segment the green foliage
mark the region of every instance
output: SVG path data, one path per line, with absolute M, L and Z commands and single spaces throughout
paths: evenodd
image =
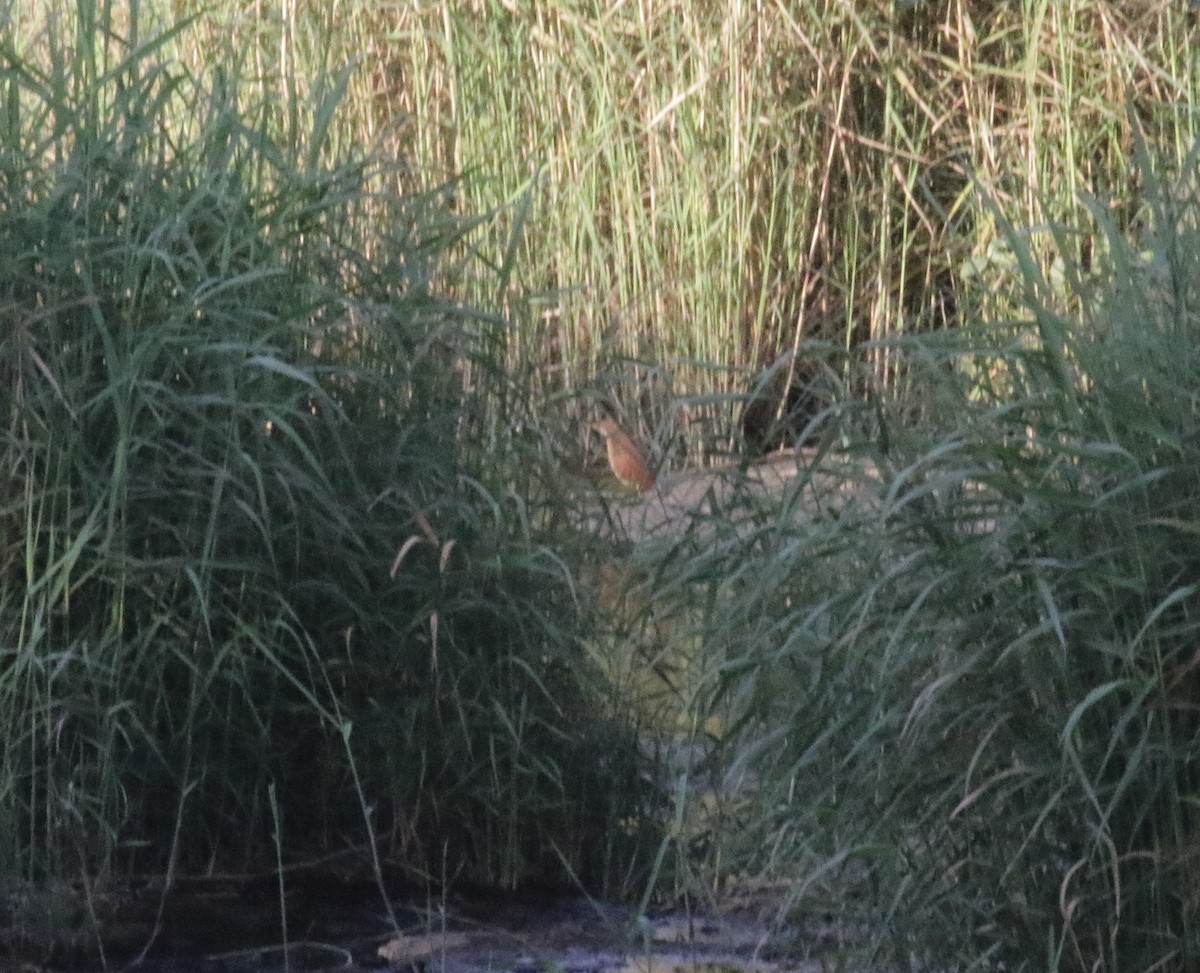
M 485 1 L 374 6 L 359 15 L 378 68 L 367 111 L 372 132 L 388 119 L 412 119 L 397 135 L 398 152 L 434 172 L 470 173 L 462 194 L 483 212 L 532 192 L 536 234 L 517 231 L 520 260 L 500 297 L 522 314 L 509 342 L 510 359 L 543 364 L 531 379 L 549 392 L 606 396 L 650 431 L 679 435 L 691 464 L 729 448 L 739 399 L 755 382 L 750 375 L 815 338 L 848 348 L 996 313 L 996 284 L 1015 278 L 994 255 L 1003 235 L 986 199 L 1013 225 L 1081 222 L 1080 191 L 1115 198 L 1122 224 L 1134 213 L 1130 111 L 1162 152 L 1180 161 L 1195 138 L 1199 83 L 1188 5 L 1166 1 L 1101 6 L 1075 2 L 813 0 L 768 4 L 662 0 L 609 6 L 565 0 L 531 5 Z M 865 353 L 876 384 L 893 382 L 892 358 L 877 344 Z M 514 239 L 500 222 L 483 247 L 499 261 Z M 1084 234 L 1068 252 L 1085 262 L 1095 238 Z M 1043 238 L 1034 255 L 1049 262 L 1057 249 Z
M 1195 13 L 1170 0 L 1119 5 L 979 0 L 910 3 L 809 0 L 787 4 L 711 4 L 666 0 L 603 9 L 573 0 L 528 5 L 482 0 L 470 3 L 198 4 L 174 4 L 196 17 L 165 46 L 199 75 L 228 47 L 254 112 L 292 143 L 318 132 L 323 152 L 370 145 L 399 163 L 375 174 L 379 185 L 405 190 L 461 178 L 447 194 L 449 204 L 496 216 L 462 249 L 498 268 L 495 275 L 463 275 L 442 263 L 438 278 L 469 305 L 502 310 L 516 326 L 494 336 L 504 365 L 578 426 L 602 399 L 694 463 L 730 449 L 740 400 L 763 368 L 814 339 L 846 347 L 1008 312 L 996 299 L 1015 278 L 989 198 L 1012 225 L 1080 224 L 1082 191 L 1114 199 L 1118 223 L 1129 227 L 1137 206 L 1131 116 L 1164 153 L 1180 161 L 1196 136 L 1199 73 L 1191 50 Z M 892 359 L 876 345 L 865 356 L 876 384 L 893 382 Z M 1068 250 L 1085 265 L 1100 239 L 1083 233 Z M 15 25 L 61 6 L 60 0 L 34 0 Z M 1045 238 L 1034 249 L 1040 262 L 1052 261 L 1057 249 Z
M 738 817 L 721 853 L 792 885 L 792 918 L 828 909 L 853 922 L 877 951 L 924 968 L 1107 970 L 1191 969 L 1200 955 L 1200 902 L 1196 898 L 1198 724 L 1196 666 L 1200 580 L 1199 549 L 1200 417 L 1193 378 L 1200 363 L 1200 249 L 1194 162 L 1176 183 L 1152 172 L 1145 157 L 1144 232 L 1132 248 L 1105 205 L 1088 202 L 1108 257 L 1087 270 L 1066 260 L 1070 294 L 1042 276 L 1026 234 L 1006 230 L 1026 285 L 1009 299 L 1025 311 L 1011 321 L 888 346 L 914 371 L 921 422 L 911 426 L 915 396 L 879 407 L 880 426 L 857 442 L 841 471 L 819 458 L 772 517 L 701 552 L 676 551 L 662 572 L 662 592 L 696 601 L 698 655 L 719 666 L 700 718 L 718 719 L 726 778 L 750 781 L 725 798 Z M 818 475 L 845 477 L 851 484 L 837 504 L 814 510 L 813 489 Z M 1002 375 L 999 388 L 980 389 L 987 375 Z
M 0 48 L 0 100 L 8 107 L 0 147 L 0 347 L 3 493 L 0 534 L 0 874 L 28 878 L 272 864 L 271 832 L 281 824 L 286 853 L 373 842 L 400 867 L 441 878 L 461 874 L 511 884 L 531 875 L 575 871 L 597 881 L 629 864 L 637 840 L 608 837 L 613 820 L 637 820 L 645 810 L 633 736 L 600 714 L 608 693 L 584 657 L 587 614 L 562 563 L 531 537 L 528 512 L 496 486 L 463 372 L 503 381 L 485 357 L 495 320 L 440 298 L 431 283 L 470 224 L 446 213 L 445 190 L 402 195 L 387 191 L 389 167 L 326 141 L 340 95 L 336 80 L 313 102 L 297 97 L 314 122 L 303 140 L 279 132 L 270 105 L 248 103 L 236 53 L 196 78 L 162 53 L 188 29 L 187 22 L 137 45 L 138 24 L 116 24 L 82 4 L 65 20 L 78 29 Z
M 878 952 L 936 967 L 1185 971 L 1196 959 L 1196 403 L 1196 68 L 1186 4 L 951 3 L 583 4 L 219 5 L 157 32 L 110 5 L 49 1 L 7 17 L 0 54 L 0 394 L 0 872 L 28 878 L 273 862 L 273 851 L 360 843 L 411 870 L 513 883 L 537 870 L 640 883 L 639 851 L 666 827 L 650 876 L 689 895 L 749 870 L 792 885 L 791 917 L 832 910 Z M 828 434 L 782 502 L 730 470 L 675 542 L 624 558 L 570 531 L 579 501 L 564 490 L 580 423 L 602 402 L 655 432 L 656 453 L 696 462 L 734 443 L 733 417 L 747 387 L 787 397 L 798 351 L 818 350 L 819 374 L 860 394 L 813 424 Z M 642 721 L 678 781 L 674 821 L 659 821 L 633 736 Z M 576 563 L 599 575 L 599 605 L 571 581 Z M 1153 172 L 1145 143 L 1184 172 L 1175 183 Z

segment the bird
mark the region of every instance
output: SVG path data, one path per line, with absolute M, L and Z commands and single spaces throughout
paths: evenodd
M 643 493 L 650 491 L 655 486 L 656 476 L 651 470 L 641 449 L 620 427 L 613 419 L 603 418 L 593 422 L 592 427 L 603 436 L 606 442 L 607 456 L 612 472 L 622 484 L 633 487 Z

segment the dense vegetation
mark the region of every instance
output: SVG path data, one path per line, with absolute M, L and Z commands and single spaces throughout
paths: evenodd
M 0 72 L 0 289 L 4 491 L 0 514 L 0 918 L 21 923 L 7 889 L 151 873 L 259 871 L 351 848 L 384 886 L 400 875 L 514 884 L 551 875 L 611 895 L 701 896 L 748 876 L 773 884 L 781 922 L 827 913 L 847 922 L 852 950 L 917 969 L 1188 970 L 1198 957 L 1196 721 L 1199 261 L 1194 30 L 1184 3 L 801 2 L 793 5 L 355 4 L 200 11 L 170 24 L 84 0 L 28 4 L 3 23 Z M 606 501 L 581 478 L 584 421 L 605 405 L 639 428 L 668 465 L 742 450 L 744 392 L 773 406 L 820 378 L 801 476 L 778 498 L 736 488 L 662 544 L 613 545 L 580 532 L 576 508 Z M 846 482 L 835 503 L 815 496 L 830 477 Z
M 458 874 L 505 883 L 564 864 L 599 881 L 628 862 L 613 822 L 642 816 L 632 730 L 611 719 L 609 694 L 584 655 L 588 615 L 561 560 L 532 537 L 523 498 L 507 492 L 481 442 L 488 351 L 498 318 L 458 308 L 429 287 L 439 260 L 467 227 L 445 211 L 443 191 L 403 196 L 369 188 L 387 175 L 371 158 L 332 154 L 319 124 L 293 145 L 271 138 L 264 105 L 243 104 L 236 74 L 217 71 L 197 80 L 159 55 L 170 33 L 134 50 L 107 47 L 86 29 L 51 46 L 49 72 L 8 52 L 9 132 L 3 147 L 4 464 L 0 855 L 4 875 L 25 878 L 263 866 L 274 832 L 295 851 L 380 846 L 415 874 Z M 314 112 L 327 120 L 340 93 L 332 86 Z
M 1144 252 L 1127 249 L 1102 207 L 1096 217 L 1108 253 L 1086 276 L 1069 267 L 1068 296 L 1039 278 L 1023 233 L 1010 240 L 1030 276 L 1024 314 L 950 336 L 896 343 L 922 395 L 920 422 L 910 422 L 916 394 L 877 402 L 872 436 L 856 436 L 857 416 L 836 414 L 856 460 L 847 474 L 860 491 L 822 514 L 797 519 L 815 482 L 803 475 L 780 507 L 764 513 L 755 529 L 697 549 L 680 546 L 657 565 L 656 582 L 665 593 L 691 586 L 697 609 L 687 636 L 713 672 L 705 712 L 720 714 L 726 783 L 724 856 L 791 883 L 794 915 L 833 910 L 875 929 L 877 947 L 920 968 L 1188 969 L 1200 951 L 1196 896 L 1198 722 L 1195 645 L 1200 617 L 1197 552 L 1200 423 L 1195 386 L 1199 256 L 1195 192 L 1155 183 L 1166 194 L 1147 203 Z

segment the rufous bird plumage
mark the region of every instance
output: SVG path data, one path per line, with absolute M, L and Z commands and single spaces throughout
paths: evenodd
M 655 486 L 656 478 L 639 446 L 625 433 L 615 421 L 609 418 L 603 418 L 593 423 L 593 428 L 603 436 L 606 442 L 607 456 L 611 470 L 621 483 L 635 488 L 640 492 L 647 492 Z

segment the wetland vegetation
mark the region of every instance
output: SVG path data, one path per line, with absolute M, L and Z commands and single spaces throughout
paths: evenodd
M 642 907 L 754 894 L 782 929 L 821 918 L 859 931 L 838 961 L 851 969 L 1190 971 L 1199 958 L 1200 579 L 1200 203 L 1196 13 L 1181 1 L 798 0 L 794 3 L 405 3 L 147 5 L 36 0 L 0 13 L 0 463 L 0 955 L 44 965 L 97 964 L 125 899 L 215 877 L 251 877 L 287 929 L 289 891 L 313 862 L 365 882 L 389 903 L 405 888 L 436 899 L 458 886 L 575 889 Z M 656 537 L 621 537 L 628 498 L 607 489 L 592 422 L 612 414 L 653 457 L 660 486 L 700 469 L 716 486 Z M 767 491 L 748 465 L 755 452 L 803 440 L 794 472 Z

